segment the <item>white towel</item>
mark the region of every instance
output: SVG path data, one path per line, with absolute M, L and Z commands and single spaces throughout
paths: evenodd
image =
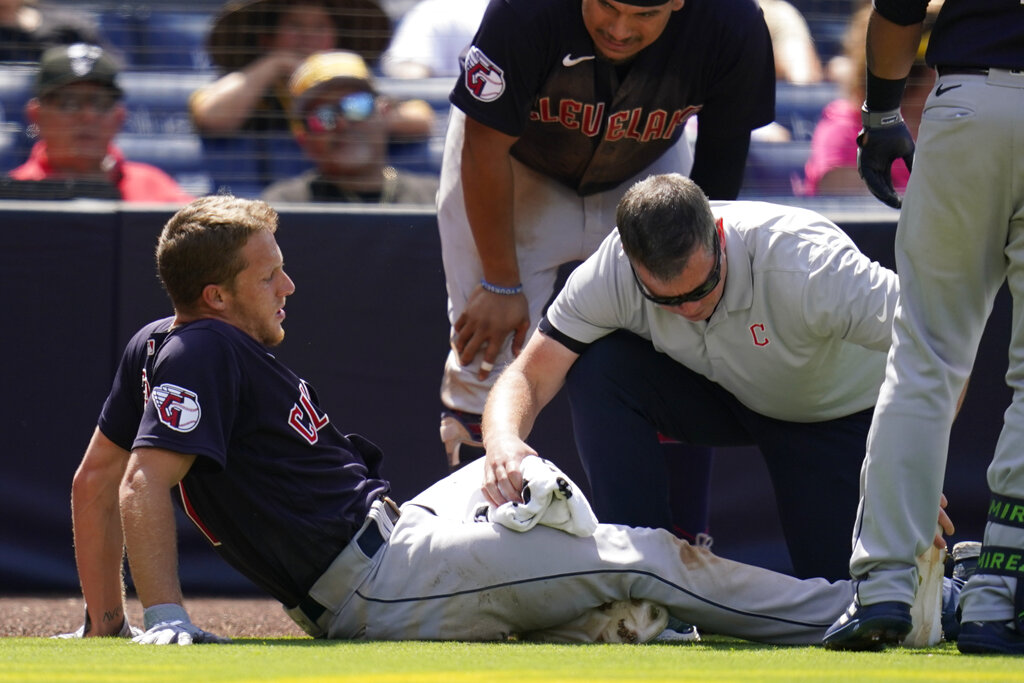
M 515 531 L 525 532 L 540 524 L 561 530 L 582 537 L 592 536 L 598 523 L 590 505 L 578 486 L 556 466 L 548 460 L 533 455 L 523 458 L 520 467 L 524 480 L 523 503 L 507 502 L 497 507 L 487 504 L 487 518 Z M 478 507 L 473 517 L 480 519 L 482 510 Z

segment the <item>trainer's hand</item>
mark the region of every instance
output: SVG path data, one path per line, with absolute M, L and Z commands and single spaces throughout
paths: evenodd
M 227 643 L 231 640 L 205 631 L 193 625 L 187 613 L 181 605 L 169 603 L 154 605 L 144 610 L 144 617 L 146 632 L 132 639 L 135 643 L 164 645 L 174 643 L 181 645 L 190 645 L 194 643 Z
M 496 507 L 508 502 L 522 503 L 523 476 L 520 467 L 523 458 L 529 455 L 538 455 L 535 451 L 519 438 L 512 436 L 487 440 L 486 451 L 482 491 L 489 502 Z
M 898 210 L 903 202 L 893 187 L 891 168 L 894 161 L 902 158 L 908 170 L 912 170 L 913 157 L 915 146 L 914 141 L 898 109 L 887 112 L 869 112 L 862 110 L 862 119 L 863 127 L 857 138 L 858 152 L 857 157 L 859 174 L 875 197 L 886 204 Z
M 466 308 L 455 324 L 454 348 L 462 365 L 469 365 L 482 350 L 484 365 L 478 372 L 478 378 L 482 380 L 488 376 L 505 340 L 513 333 L 512 354 L 518 355 L 523 345 L 529 326 L 529 311 L 526 297 L 522 294 L 509 295 L 490 293 L 478 284 L 467 301 Z
M 84 638 L 91 630 L 91 622 L 87 609 L 82 627 L 73 632 L 58 634 L 50 637 L 56 639 L 75 639 Z M 143 630 L 130 625 L 125 615 L 122 625 L 118 632 L 109 634 L 109 637 L 132 638 L 139 636 L 143 634 Z
M 944 549 L 947 545 L 943 535 L 950 536 L 955 533 L 955 527 L 945 510 L 948 504 L 948 501 L 943 493 L 940 499 L 940 506 L 938 518 L 938 523 L 944 534 L 937 533 L 933 540 L 934 546 L 940 549 Z

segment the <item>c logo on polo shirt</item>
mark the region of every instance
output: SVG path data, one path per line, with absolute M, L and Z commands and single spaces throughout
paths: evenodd
M 766 335 L 766 329 L 764 324 L 758 323 L 750 326 L 750 330 L 753 337 L 753 341 L 756 346 L 762 347 L 767 345 L 771 342 Z
M 174 431 L 185 433 L 194 430 L 199 423 L 201 416 L 201 409 L 196 393 L 173 384 L 163 384 L 154 388 L 151 393 L 153 404 L 160 422 Z

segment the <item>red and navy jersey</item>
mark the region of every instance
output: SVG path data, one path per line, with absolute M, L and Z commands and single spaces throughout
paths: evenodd
M 932 67 L 949 66 L 987 68 L 1024 69 L 1024 4 L 1019 0 L 945 0 L 929 37 L 926 60 Z M 875 0 L 875 8 L 882 16 L 900 25 L 909 25 L 923 21 L 929 0 Z
M 173 319 L 169 318 L 144 326 L 128 343 L 98 424 L 103 433 L 122 448 L 154 447 L 198 456 L 179 487 L 185 511 L 228 563 L 287 606 L 296 605 L 362 524 L 372 502 L 390 487 L 378 474 L 382 455 L 374 445 L 357 435 L 343 436 L 320 406 L 314 388 L 277 360 L 265 346 L 230 324 L 215 320 L 200 320 L 170 330 Z
M 720 137 L 743 135 L 774 120 L 774 62 L 770 38 L 760 9 L 754 0 L 687 0 L 682 9 L 673 13 L 662 35 L 622 68 L 598 58 L 582 18 L 580 0 L 492 0 L 464 61 L 460 77 L 449 99 L 470 117 L 505 134 L 518 137 L 511 154 L 526 165 L 586 195 L 609 189 L 647 167 L 681 137 L 687 118 L 698 116 L 699 134 Z

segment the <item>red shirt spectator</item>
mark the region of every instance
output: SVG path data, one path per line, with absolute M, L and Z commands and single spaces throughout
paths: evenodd
M 112 145 L 108 149 L 107 161 L 112 165 L 106 177 L 119 189 L 123 201 L 136 202 L 173 202 L 186 203 L 192 200 L 192 196 L 184 192 L 170 176 L 156 167 L 143 163 L 125 160 L 120 150 Z M 26 162 L 9 173 L 12 178 L 20 180 L 44 180 L 58 177 L 62 174 L 49 163 L 45 142 L 39 141 L 33 147 L 29 158 Z

